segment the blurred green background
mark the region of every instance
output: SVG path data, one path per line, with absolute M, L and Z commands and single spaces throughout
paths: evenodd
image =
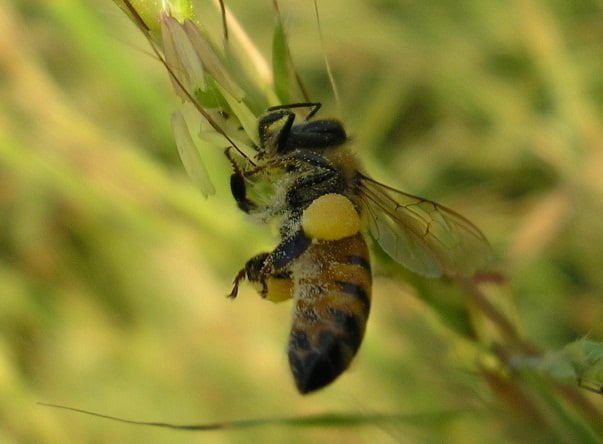
M 0 7 L 0 442 L 237 442 L 286 440 L 290 442 L 506 442 L 513 441 L 586 442 L 595 435 L 582 414 L 540 382 L 516 382 L 528 399 L 526 413 L 490 390 L 479 370 L 486 348 L 500 339 L 484 319 L 467 307 L 465 294 L 449 283 L 412 276 L 377 253 L 373 308 L 365 342 L 351 369 L 332 386 L 310 397 L 300 397 L 293 386 L 285 355 L 291 305 L 263 302 L 246 285 L 235 302 L 226 299 L 232 277 L 248 257 L 273 245 L 268 228 L 251 224 L 235 207 L 227 191 L 228 164 L 219 150 L 205 156 L 218 195 L 205 201 L 181 168 L 169 127 L 169 115 L 177 105 L 167 77 L 138 31 L 111 1 L 7 1 Z M 334 0 L 320 4 L 326 47 L 342 97 L 341 109 L 356 149 L 374 177 L 402 189 L 445 203 L 473 220 L 490 239 L 495 253 L 491 268 L 508 278 L 503 285 L 486 284 L 483 290 L 528 340 L 543 350 L 555 350 L 583 336 L 603 339 L 603 74 L 603 6 L 596 0 L 447 1 Z M 199 434 L 135 427 L 37 406 L 38 401 L 54 402 L 134 419 L 190 423 L 335 412 L 404 414 L 396 423 L 300 429 L 280 426 Z M 281 2 L 294 60 L 314 99 L 326 102 L 325 115 L 337 113 L 326 75 L 313 8 L 310 2 Z M 261 2 L 227 2 L 262 50 L 268 55 L 275 18 L 269 0 Z M 602 396 L 579 392 L 601 416 Z

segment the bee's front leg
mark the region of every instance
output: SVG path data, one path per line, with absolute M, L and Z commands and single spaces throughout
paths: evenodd
M 233 172 L 230 178 L 230 183 L 231 193 L 239 208 L 246 213 L 250 213 L 257 208 L 257 204 L 247 197 L 247 187 L 245 181 L 245 176 L 232 154 L 229 147 L 225 151 L 226 156 L 230 162 L 233 169 Z

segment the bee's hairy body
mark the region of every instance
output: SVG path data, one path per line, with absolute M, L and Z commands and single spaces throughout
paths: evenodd
M 294 298 L 295 306 L 289 345 L 289 361 L 298 389 L 304 394 L 329 384 L 348 367 L 362 340 L 370 308 L 371 280 L 369 253 L 361 231 L 365 219 L 371 235 L 389 256 L 412 271 L 428 277 L 451 276 L 472 276 L 490 256 L 490 246 L 481 231 L 461 215 L 435 202 L 397 190 L 374 180 L 360 172 L 358 162 L 346 143 L 347 137 L 341 123 L 330 119 L 308 120 L 321 107 L 316 102 L 272 107 L 259 121 L 258 165 L 239 165 L 226 150 L 234 170 L 231 180 L 231 191 L 240 209 L 263 220 L 278 219 L 281 241 L 273 251 L 260 254 L 250 259 L 235 278 L 231 297 L 236 297 L 240 280 L 247 279 L 256 286 L 261 296 L 275 302 Z M 247 182 L 254 188 L 259 183 L 268 183 L 272 192 L 262 205 L 248 197 Z M 295 116 L 292 108 L 312 108 L 303 123 L 294 124 Z
M 369 253 L 365 240 L 360 232 L 360 205 L 355 184 L 358 166 L 355 156 L 345 144 L 346 136 L 341 124 L 334 120 L 318 120 L 293 125 L 294 115 L 290 108 L 299 106 L 314 107 L 313 114 L 320 104 L 298 104 L 272 109 L 260 122 L 259 164 L 252 173 L 242 171 L 231 157 L 235 172 L 231 178 L 232 193 L 241 210 L 264 219 L 279 218 L 281 243 L 271 252 L 260 254 L 250 259 L 235 279 L 232 297 L 236 296 L 239 281 L 244 278 L 255 284 L 261 296 L 276 302 L 292 298 L 295 304 L 288 349 L 289 362 L 297 387 L 301 393 L 307 393 L 325 386 L 338 377 L 349 365 L 361 344 L 370 308 L 371 276 Z M 247 197 L 246 179 L 251 176 L 271 182 L 273 193 L 266 205 L 259 205 Z
M 293 273 L 295 305 L 291 332 L 288 347 L 289 362 L 298 388 L 303 394 L 322 387 L 331 382 L 349 366 L 361 343 L 369 313 L 371 298 L 371 273 L 367 245 L 362 235 L 359 233 L 353 236 L 334 241 L 322 241 L 315 243 L 303 253 L 293 266 Z

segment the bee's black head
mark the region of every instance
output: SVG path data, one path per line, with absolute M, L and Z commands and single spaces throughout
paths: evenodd
M 296 149 L 321 149 L 339 145 L 347 141 L 347 136 L 342 124 L 336 119 L 325 119 L 308 121 L 294 125 L 295 113 L 288 109 L 277 109 L 268 113 L 260 119 L 258 127 L 260 142 L 260 150 L 268 154 L 283 154 Z

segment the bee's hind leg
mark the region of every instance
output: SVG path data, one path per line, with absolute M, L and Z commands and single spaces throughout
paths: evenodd
M 231 291 L 227 296 L 227 297 L 231 299 L 235 299 L 237 297 L 239 288 L 240 282 L 246 278 L 246 272 L 245 268 L 242 268 L 237 274 L 233 280 L 233 287 Z
M 312 240 L 305 235 L 301 229 L 292 235 L 282 240 L 280 244 L 271 252 L 264 257 L 260 268 L 255 268 L 249 277 L 250 282 L 256 282 L 260 284 L 258 291 L 262 297 L 274 302 L 280 302 L 289 299 L 293 297 L 293 282 L 290 267 L 294 260 L 301 256 L 311 244 Z M 253 265 L 260 266 L 259 262 Z
M 275 302 L 283 301 L 293 297 L 293 284 L 289 267 L 291 263 L 303 253 L 311 244 L 312 240 L 305 235 L 301 229 L 299 231 L 285 239 L 270 253 L 262 253 L 252 257 L 238 273 L 233 282 L 233 288 L 228 297 L 233 298 L 237 296 L 239 285 L 243 279 L 247 279 L 256 289 L 262 298 Z
M 237 296 L 240 282 L 245 279 L 252 283 L 258 283 L 262 286 L 258 291 L 263 298 L 267 292 L 265 277 L 261 276 L 261 271 L 264 266 L 269 253 L 260 253 L 247 261 L 242 269 L 238 272 L 233 281 L 233 287 L 231 292 L 227 297 L 234 299 Z

